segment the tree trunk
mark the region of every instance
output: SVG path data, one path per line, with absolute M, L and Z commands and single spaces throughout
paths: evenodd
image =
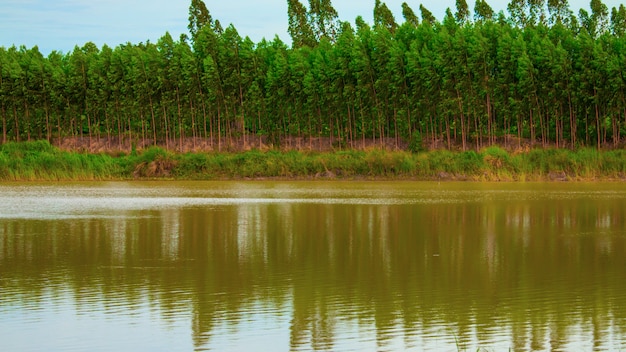
M 531 138 L 531 146 L 534 146 L 535 142 L 535 132 L 534 119 L 532 106 L 529 111 L 529 116 L 530 120 L 529 123 Z
M 4 104 L 3 104 L 1 109 L 2 115 L 2 129 L 3 133 L 2 134 L 2 144 L 5 144 L 7 141 L 7 125 L 6 110 Z
M 15 141 L 18 142 L 20 141 L 20 122 L 17 118 L 17 108 L 15 105 L 15 101 L 13 104 L 13 121 L 15 124 Z
M 594 87 L 595 115 L 596 129 L 597 147 L 599 151 L 601 147 L 601 129 L 600 122 L 599 109 L 597 101 L 597 91 Z
M 166 149 L 169 150 L 169 137 L 170 139 L 169 130 L 168 121 L 166 108 L 164 103 L 163 105 L 162 103 L 162 110 L 164 123 L 165 143 Z
M 574 149 L 576 145 L 576 136 L 577 132 L 576 127 L 576 122 L 575 115 L 572 103 L 571 92 L 568 91 L 568 100 L 569 112 L 570 128 L 570 132 L 571 148 Z
M 462 102 L 462 98 L 459 90 L 458 89 L 456 90 L 457 94 L 457 101 L 459 109 L 461 121 L 461 132 L 462 146 L 462 150 L 465 151 L 467 142 L 466 135 L 465 122 L 465 116 Z
M 193 102 L 193 98 L 192 100 L 190 96 L 189 100 L 191 117 L 192 137 L 192 142 L 193 148 L 195 151 L 196 147 L 196 138 L 197 138 L 195 109 L 194 110 Z
M 27 141 L 29 141 L 31 140 L 30 127 L 30 110 L 28 102 L 25 100 L 24 104 L 25 112 L 26 129 L 27 137 Z
M 179 151 L 183 153 L 183 134 L 182 121 L 182 117 L 180 99 L 179 89 L 180 88 L 176 87 L 176 92 L 177 108 L 178 120 L 179 140 Z
M 217 109 L 217 127 L 218 147 L 218 151 L 221 151 L 221 112 L 220 105 L 218 102 Z

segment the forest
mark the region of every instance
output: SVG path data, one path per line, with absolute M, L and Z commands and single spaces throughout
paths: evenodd
M 1 143 L 40 140 L 57 143 L 65 138 L 80 138 L 84 140 L 135 141 L 175 150 L 188 141 L 208 141 L 214 150 L 227 150 L 234 143 L 260 141 L 279 147 L 287 138 L 296 138 L 310 147 L 314 140 L 323 140 L 333 148 L 363 148 L 367 142 L 417 151 L 430 146 L 454 150 L 478 150 L 492 145 L 535 146 L 576 149 L 580 147 L 621 148 L 626 136 L 626 10 L 624 5 L 610 9 L 599 0 L 591 0 L 589 9 L 574 13 L 566 0 L 511 0 L 505 12 L 496 13 L 485 0 L 477 0 L 472 13 L 465 0 L 456 0 L 455 9 L 448 9 L 440 20 L 421 4 L 416 12 L 406 3 L 402 4 L 403 21 L 398 21 L 385 3 L 375 0 L 372 24 L 358 16 L 353 23 L 341 21 L 330 0 L 309 0 L 308 6 L 297 0 L 288 0 L 288 30 L 292 41 L 288 45 L 277 36 L 256 43 L 213 18 L 202 0 L 192 0 L 189 9 L 189 33 L 174 39 L 167 31 L 158 41 L 99 48 L 90 42 L 67 53 L 54 51 L 45 57 L 37 47 L 0 47 L 0 113 Z

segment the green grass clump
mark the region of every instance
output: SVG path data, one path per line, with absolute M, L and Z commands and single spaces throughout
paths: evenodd
M 34 141 L 36 142 L 8 143 L 0 146 L 0 180 L 76 180 L 109 179 L 122 177 L 117 160 L 104 154 L 86 154 L 62 151 L 45 141 Z
M 485 173 L 490 177 L 498 180 L 503 179 L 512 179 L 519 174 L 518 160 L 512 156 L 505 150 L 497 146 L 492 146 L 485 149 L 481 152 L 483 158 Z

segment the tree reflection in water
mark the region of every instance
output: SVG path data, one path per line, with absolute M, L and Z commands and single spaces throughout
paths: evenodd
M 577 348 L 626 348 L 626 274 L 626 225 L 623 213 L 626 198 L 583 198 L 502 200 L 496 196 L 491 199 L 415 203 L 363 204 L 311 202 L 261 202 L 127 211 L 123 214 L 60 220 L 3 220 L 0 224 L 0 312 L 10 306 L 49 304 L 47 297 L 69 297 L 78 313 L 99 309 L 123 317 L 149 308 L 166 324 L 189 318 L 195 348 L 233 347 L 252 337 L 285 336 L 286 349 L 340 350 L 364 345 L 374 349 L 427 349 L 439 346 L 469 348 L 496 346 L 518 350 L 553 350 Z

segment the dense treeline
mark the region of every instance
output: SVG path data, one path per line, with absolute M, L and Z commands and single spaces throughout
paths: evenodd
M 512 0 L 508 7 L 509 15 L 494 12 L 485 0 L 477 1 L 472 15 L 465 0 L 456 0 L 456 12 L 449 10 L 440 22 L 421 4 L 419 18 L 406 2 L 402 7 L 404 22 L 399 24 L 385 4 L 375 0 L 373 26 L 358 17 L 354 25 L 340 21 L 329 0 L 309 0 L 309 9 L 297 0 L 288 0 L 291 48 L 277 37 L 254 44 L 248 37 L 242 38 L 232 25 L 225 28 L 212 17 L 201 0 L 191 0 L 189 25 L 190 37 L 183 35 L 176 41 L 168 32 L 155 43 L 124 44 L 114 48 L 88 43 L 68 53 L 52 52 L 45 58 L 37 47 L 0 47 L 0 106 L 2 142 L 73 137 L 140 140 L 173 148 L 188 138 L 209 140 L 219 150 L 235 137 L 244 141 L 254 135 L 276 144 L 286 136 L 325 137 L 335 146 L 358 147 L 367 140 L 411 141 L 411 147 L 418 148 L 421 141 L 441 143 L 449 148 L 479 148 L 497 143 L 526 140 L 539 144 L 561 147 L 620 145 L 626 133 L 626 8 L 622 5 L 610 11 L 600 0 L 591 0 L 590 11 L 582 10 L 575 16 L 565 0 Z

